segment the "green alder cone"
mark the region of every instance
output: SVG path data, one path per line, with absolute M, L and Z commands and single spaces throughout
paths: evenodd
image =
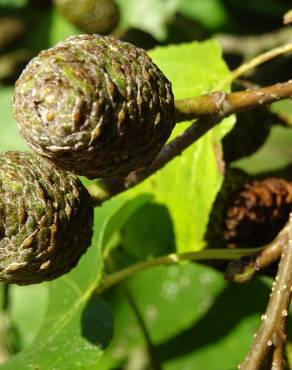
M 108 35 L 117 28 L 120 18 L 120 12 L 118 6 L 114 0 L 54 0 L 55 5 L 63 16 L 85 33 L 95 33 L 103 35 Z
M 77 177 L 57 168 L 47 160 L 35 154 L 15 152 L 5 152 L 0 154 L 0 210 L 1 214 L 0 223 L 0 281 L 22 285 L 32 284 L 54 279 L 68 272 L 75 266 L 90 244 L 92 236 L 93 211 L 89 194 Z
M 174 125 L 174 100 L 171 84 L 143 50 L 132 45 L 107 36 L 89 35 L 81 35 L 71 37 L 52 48 L 42 52 L 30 62 L 17 81 L 14 99 L 14 114 L 22 134 L 32 148 L 40 154 L 45 156 L 64 169 L 89 178 L 122 177 L 127 175 L 132 171 L 149 165 L 157 155 L 170 135 Z

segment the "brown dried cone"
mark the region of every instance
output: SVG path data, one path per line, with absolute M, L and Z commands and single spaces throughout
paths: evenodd
M 260 180 L 254 180 L 244 185 L 243 189 L 239 193 L 232 201 L 226 213 L 224 237 L 229 247 L 243 246 L 261 246 L 273 240 L 279 232 L 284 226 L 288 219 L 292 208 L 292 183 L 284 179 L 272 177 Z
M 93 213 L 90 196 L 76 176 L 58 169 L 47 160 L 35 154 L 14 152 L 5 152 L 0 155 L 0 216 L 0 281 L 22 285 L 31 284 L 53 279 L 68 272 L 75 266 L 90 244 L 92 235 Z
M 287 221 L 292 208 L 292 183 L 283 178 L 270 177 L 261 179 L 253 179 L 243 173 L 232 170 L 226 179 L 222 189 L 217 198 L 212 211 L 208 227 L 208 231 L 206 235 L 206 239 L 212 248 L 219 244 L 230 248 L 239 247 L 254 247 L 261 246 L 272 241 L 283 227 Z
M 236 196 L 241 189 L 243 188 L 244 184 L 251 180 L 251 177 L 244 172 L 237 169 L 233 168 L 227 170 L 223 184 L 219 193 L 218 194 L 213 206 L 212 211 L 210 215 L 207 230 L 205 237 L 209 247 L 214 248 L 226 247 L 226 241 L 224 237 L 225 219 L 227 210 L 231 202 Z
M 89 178 L 114 177 L 122 177 L 134 170 L 149 165 L 157 155 L 169 136 L 174 126 L 174 100 L 170 83 L 148 56 L 145 51 L 130 44 L 112 38 L 95 35 L 81 35 L 75 37 L 71 37 L 52 48 L 42 52 L 28 64 L 16 84 L 14 100 L 14 114 L 22 134 L 34 150 L 50 159 L 63 168 Z
M 95 33 L 103 35 L 108 35 L 117 28 L 120 18 L 120 13 L 119 8 L 115 0 L 54 0 L 55 5 L 63 16 L 85 33 Z

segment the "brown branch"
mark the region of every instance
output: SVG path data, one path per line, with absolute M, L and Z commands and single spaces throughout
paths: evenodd
M 288 310 L 291 298 L 292 278 L 292 214 L 282 233 L 286 236 L 286 242 L 283 248 L 281 259 L 279 266 L 277 275 L 274 281 L 272 291 L 266 312 L 262 317 L 262 322 L 249 351 L 244 361 L 239 368 L 242 370 L 260 370 L 263 363 L 271 350 L 276 351 L 273 357 L 279 364 L 279 352 L 283 353 L 281 348 L 286 340 L 286 336 L 284 330 L 288 313 Z
M 181 100 L 176 101 L 175 105 L 176 109 L 176 122 L 186 121 L 208 116 L 215 117 L 221 119 L 234 113 L 239 111 L 251 109 L 259 105 L 264 105 L 284 98 L 288 98 L 292 96 L 292 81 L 288 81 L 283 83 L 279 83 L 274 85 L 262 88 L 249 89 L 243 91 L 226 94 L 222 92 L 215 92 L 194 98 Z
M 227 270 L 225 274 L 225 279 L 231 281 L 242 283 L 247 282 L 253 277 L 256 272 L 263 270 L 275 262 L 281 257 L 282 249 L 286 242 L 286 229 L 284 228 L 271 243 L 270 243 L 262 250 L 255 254 L 243 257 L 237 260 L 232 261 L 229 265 Z
M 283 340 L 280 340 L 276 347 L 274 348 L 272 360 L 272 364 L 271 369 L 274 370 L 284 370 L 284 342 L 286 338 L 285 329 L 285 322 L 283 319 L 283 325 L 282 332 Z
M 216 92 L 190 99 L 180 100 L 176 102 L 176 119 L 178 122 L 198 118 L 198 120 L 172 141 L 164 147 L 150 166 L 139 171 L 132 172 L 124 181 L 119 179 L 103 182 L 102 187 L 100 182 L 92 185 L 89 189 L 91 195 L 95 206 L 99 205 L 104 201 L 119 193 L 124 191 L 136 185 L 163 167 L 174 158 L 182 153 L 187 148 L 220 122 L 223 118 L 227 117 L 236 112 L 251 109 L 261 105 L 268 104 L 278 100 L 292 96 L 292 81 L 288 81 L 270 86 L 251 90 L 247 90 L 232 93 Z

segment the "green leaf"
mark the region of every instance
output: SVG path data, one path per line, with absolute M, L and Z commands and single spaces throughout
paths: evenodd
M 174 15 L 178 5 L 179 0 L 167 0 L 169 1 L 161 0 L 117 0 L 122 12 L 122 22 L 121 27 L 125 29 L 130 28 L 137 28 L 149 33 L 159 41 L 163 41 L 167 36 L 167 24 Z
M 272 104 L 271 107 L 271 111 L 274 113 L 278 114 L 280 118 L 281 118 L 290 126 L 292 126 L 292 103 L 291 99 L 286 99 Z
M 234 117 L 229 117 L 186 150 L 149 179 L 133 190 L 134 194 L 148 191 L 154 194 L 156 202 L 166 206 L 171 216 L 174 226 L 177 251 L 182 252 L 201 249 L 205 246 L 204 236 L 212 206 L 223 180 L 221 144 L 221 138 L 233 127 Z M 153 50 L 150 54 L 153 59 L 172 82 L 175 99 L 186 98 L 202 94 L 215 90 L 220 81 L 228 76 L 229 72 L 221 56 L 220 48 L 214 40 L 203 42 L 196 42 L 175 46 L 163 47 Z M 177 124 L 173 132 L 172 138 L 181 133 L 191 123 Z
M 47 282 L 42 284 L 21 287 L 16 285 L 12 285 L 9 287 L 11 314 L 12 321 L 17 328 L 20 339 L 20 346 L 22 349 L 29 346 L 35 338 L 40 327 L 44 319 L 48 302 L 48 295 L 49 291 Z M 32 307 L 32 301 L 33 303 L 33 310 Z
M 0 146 L 0 150 L 4 151 L 9 150 L 14 150 L 27 151 L 28 147 L 24 140 L 21 136 L 18 130 L 16 122 L 13 117 L 12 112 L 12 104 L 13 88 L 0 86 L 0 95 L 1 117 L 1 125 Z
M 222 274 L 208 267 L 191 263 L 178 266 L 160 267 L 139 274 L 129 280 L 126 287 L 134 299 L 147 328 L 155 350 L 156 355 L 164 370 L 196 369 L 213 370 L 217 369 L 224 370 L 236 369 L 244 357 L 249 347 L 260 321 L 260 317 L 269 296 L 269 288 L 259 280 L 254 280 L 248 285 L 231 284 L 224 281 Z M 116 368 L 121 368 L 144 355 L 148 362 L 148 357 L 145 348 L 145 339 L 121 286 L 108 291 L 104 296 L 112 310 L 115 321 L 115 336 L 112 342 L 96 370 L 106 370 Z

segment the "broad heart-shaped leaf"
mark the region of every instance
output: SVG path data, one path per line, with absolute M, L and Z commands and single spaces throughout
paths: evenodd
M 161 0 L 117 0 L 122 12 L 122 22 L 121 27 L 125 29 L 130 28 L 137 28 L 149 33 L 158 40 L 161 41 L 165 40 L 167 33 L 167 24 L 175 13 L 179 2 L 179 0 L 167 0 L 169 1 Z
M 164 205 L 168 208 L 173 222 L 177 249 L 180 252 L 202 249 L 205 243 L 204 236 L 211 208 L 223 181 L 223 175 L 220 139 L 233 127 L 234 117 L 229 117 L 210 131 L 176 158 L 169 163 L 161 170 L 137 187 L 132 190 L 133 194 L 141 192 L 149 192 L 155 195 L 155 201 Z M 215 41 L 210 40 L 203 42 L 195 42 L 176 46 L 162 47 L 153 50 L 150 54 L 153 59 L 173 84 L 173 90 L 176 99 L 188 98 L 215 90 L 220 81 L 228 76 L 229 72 L 221 56 L 220 48 Z M 183 131 L 190 123 L 177 124 L 172 135 L 174 137 Z
M 112 334 L 112 319 L 110 311 L 104 301 L 93 292 L 96 287 L 103 271 L 103 264 L 101 256 L 101 250 L 104 245 L 114 233 L 140 205 L 149 200 L 149 196 L 140 195 L 136 198 L 128 200 L 127 195 L 111 200 L 95 210 L 95 216 L 94 235 L 92 245 L 79 264 L 72 272 L 48 284 L 49 288 L 48 306 L 43 323 L 33 343 L 0 368 L 4 370 L 13 370 L 17 369 L 26 370 L 36 369 L 45 370 L 78 370 L 91 368 L 97 364 L 104 350 L 111 340 Z M 33 318 L 34 303 L 31 302 L 32 320 Z
M 208 267 L 197 264 L 184 264 L 179 266 L 159 267 L 141 273 L 129 279 L 126 286 L 128 291 L 134 300 L 144 321 L 153 344 L 156 357 L 161 364 L 162 370 L 235 370 L 243 359 L 250 345 L 269 296 L 269 289 L 260 279 L 255 279 L 248 285 L 231 284 L 225 281 L 222 274 Z M 108 370 L 126 368 L 130 367 L 130 363 L 141 363 L 141 358 L 150 361 L 146 349 L 145 339 L 123 289 L 116 287 L 105 293 L 104 298 L 112 309 L 115 320 L 115 335 L 113 340 L 99 364 L 94 370 Z

